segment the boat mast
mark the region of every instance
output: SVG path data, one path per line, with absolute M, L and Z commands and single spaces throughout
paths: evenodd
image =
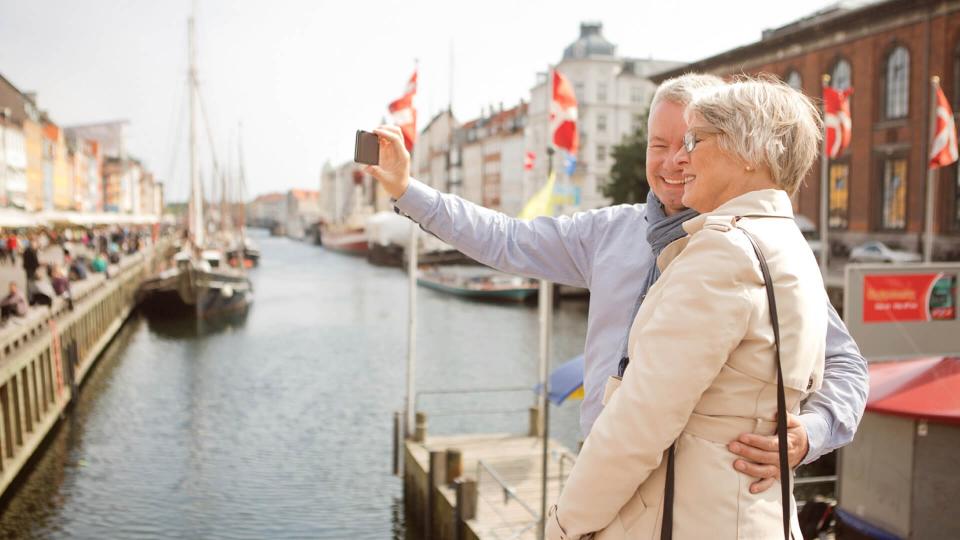
M 192 13 L 188 20 L 188 31 L 189 45 L 188 49 L 189 61 L 188 83 L 189 87 L 189 131 L 190 167 L 190 179 L 191 185 L 189 230 L 193 244 L 198 248 L 202 248 L 204 244 L 205 223 L 203 217 L 203 209 L 204 199 L 201 185 L 199 179 L 199 171 L 196 144 L 196 120 L 197 80 L 196 57 L 195 24 L 196 0 L 194 0 Z
M 241 246 L 245 246 L 245 209 L 246 185 L 242 137 L 243 125 L 241 121 L 238 128 L 238 157 L 239 195 L 237 198 L 239 205 L 240 217 L 238 226 L 241 237 Z

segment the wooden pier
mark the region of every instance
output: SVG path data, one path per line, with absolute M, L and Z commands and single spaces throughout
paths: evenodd
M 32 308 L 26 317 L 9 321 L 0 331 L 0 495 L 4 495 L 56 424 L 71 401 L 75 399 L 88 372 L 134 308 L 135 291 L 147 273 L 152 270 L 158 259 L 157 254 L 166 249 L 166 242 L 161 241 L 157 246 L 122 259 L 112 277 L 91 273 L 86 280 L 72 283 L 73 309 L 62 298 L 56 298 L 50 308 Z
M 493 434 L 441 436 L 427 437 L 425 427 L 416 431 L 413 437 L 403 442 L 403 468 L 404 496 L 408 530 L 418 539 L 443 540 L 536 539 L 540 520 L 543 450 L 542 437 L 527 435 Z M 574 454 L 558 442 L 551 440 L 548 445 L 547 493 L 548 507 L 555 502 L 575 459 Z M 418 425 L 425 425 L 425 417 L 418 412 Z

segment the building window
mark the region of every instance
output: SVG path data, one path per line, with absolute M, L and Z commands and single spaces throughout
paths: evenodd
M 884 166 L 883 186 L 882 229 L 906 229 L 906 198 L 907 162 L 905 158 L 886 159 Z
M 828 224 L 831 229 L 846 229 L 848 225 L 849 181 L 849 165 L 845 163 L 831 163 L 829 173 L 829 203 Z
M 584 103 L 584 84 L 581 82 L 574 82 L 574 89 L 575 93 L 578 103 Z
M 885 118 L 889 119 L 902 118 L 906 117 L 908 113 L 909 89 L 909 54 L 905 47 L 897 46 L 887 57 L 884 82 L 885 94 Z
M 604 114 L 597 114 L 597 123 L 596 127 L 598 132 L 605 132 L 607 128 L 607 116 Z
M 607 149 L 605 145 L 597 145 L 596 150 L 596 159 L 598 163 L 605 163 L 607 156 Z
M 838 90 L 844 90 L 852 86 L 852 71 L 850 63 L 846 60 L 841 58 L 836 63 L 831 73 L 831 86 Z
M 607 83 L 598 83 L 597 90 L 597 103 L 606 103 L 607 99 Z
M 798 91 L 802 91 L 802 79 L 799 72 L 795 69 L 790 71 L 785 78 L 785 82 L 792 88 Z
M 644 99 L 644 94 L 642 86 L 631 86 L 631 103 L 643 103 Z

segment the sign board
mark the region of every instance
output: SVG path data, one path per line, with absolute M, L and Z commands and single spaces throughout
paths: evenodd
M 960 263 L 941 263 L 919 264 L 852 264 L 846 266 L 844 305 L 845 323 L 867 360 L 900 359 L 921 356 L 960 355 L 960 317 L 958 313 L 958 279 L 960 275 Z

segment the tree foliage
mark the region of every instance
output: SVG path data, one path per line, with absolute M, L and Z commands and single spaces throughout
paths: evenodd
M 649 188 L 646 176 L 646 152 L 647 148 L 646 129 L 646 116 L 641 123 L 641 127 L 632 134 L 624 137 L 620 144 L 613 147 L 612 154 L 614 163 L 611 167 L 608 181 L 600 187 L 604 196 L 612 199 L 612 204 L 631 204 L 645 202 Z

